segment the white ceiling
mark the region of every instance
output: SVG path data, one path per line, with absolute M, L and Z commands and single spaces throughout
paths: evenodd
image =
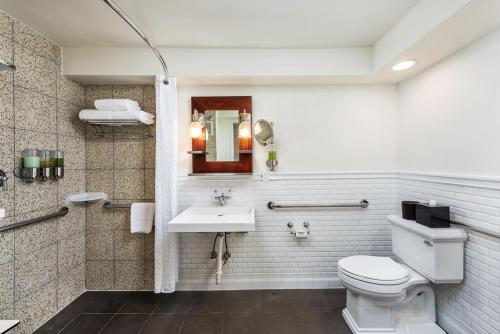
M 142 28 L 153 42 L 160 46 L 179 47 L 311 48 L 330 48 L 372 46 L 407 13 L 414 7 L 418 0 L 210 0 L 114 0 L 118 5 Z M 100 0 L 0 0 L 0 9 L 28 24 L 43 34 L 63 46 L 143 46 L 142 42 L 120 18 Z

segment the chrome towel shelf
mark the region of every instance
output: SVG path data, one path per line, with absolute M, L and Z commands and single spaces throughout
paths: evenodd
M 341 208 L 366 208 L 369 206 L 369 202 L 363 198 L 359 203 L 346 203 L 324 204 L 277 204 L 272 201 L 268 202 L 267 206 L 269 210 L 280 209 L 318 209 Z
M 20 227 L 40 222 L 48 220 L 59 217 L 65 216 L 69 211 L 68 207 L 61 207 L 58 212 L 35 218 L 8 225 L 6 226 L 0 227 L 0 232 L 2 232 Z

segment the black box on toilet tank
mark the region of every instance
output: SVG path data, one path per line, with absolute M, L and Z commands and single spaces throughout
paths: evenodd
M 449 206 L 445 206 L 438 204 L 432 206 L 428 204 L 422 203 L 416 204 L 416 222 L 431 228 L 445 228 L 450 227 L 450 210 Z

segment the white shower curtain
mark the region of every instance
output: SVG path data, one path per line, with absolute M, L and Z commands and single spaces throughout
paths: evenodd
M 157 76 L 155 84 L 156 88 L 156 135 L 155 188 L 155 293 L 170 293 L 175 291 L 176 284 L 178 277 L 178 237 L 176 233 L 168 232 L 168 222 L 175 217 L 177 209 L 177 98 L 176 80 L 174 77 L 169 77 L 169 85 L 163 84 L 164 76 Z

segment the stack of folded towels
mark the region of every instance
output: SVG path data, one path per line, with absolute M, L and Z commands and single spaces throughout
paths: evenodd
M 125 125 L 138 122 L 150 125 L 154 124 L 154 115 L 146 112 L 142 111 L 137 101 L 135 101 L 128 99 L 102 99 L 94 101 L 95 109 L 82 110 L 79 114 L 80 120 L 90 123 L 116 125 Z

